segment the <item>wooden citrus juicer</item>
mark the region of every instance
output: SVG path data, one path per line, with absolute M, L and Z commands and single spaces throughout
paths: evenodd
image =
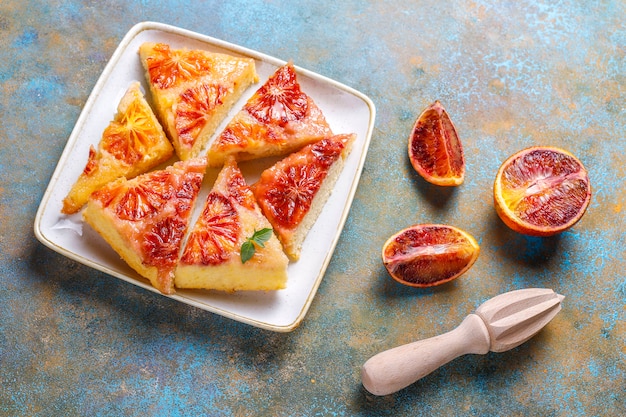
M 387 395 L 404 388 L 432 372 L 441 366 L 464 354 L 485 354 L 489 352 L 504 352 L 525 342 L 542 329 L 560 310 L 564 296 L 557 294 L 552 289 L 530 288 L 504 293 L 490 299 L 478 307 L 474 313 L 467 316 L 457 328 L 445 334 L 393 348 L 378 354 L 366 361 L 362 368 L 362 383 L 365 388 L 374 395 Z

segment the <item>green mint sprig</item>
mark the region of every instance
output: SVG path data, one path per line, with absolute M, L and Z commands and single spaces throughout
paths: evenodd
M 242 244 L 241 249 L 241 258 L 242 264 L 248 261 L 254 254 L 256 250 L 256 246 L 263 247 L 265 243 L 271 238 L 273 230 L 270 228 L 264 228 L 259 230 L 255 230 L 251 237 L 246 238 L 246 241 Z

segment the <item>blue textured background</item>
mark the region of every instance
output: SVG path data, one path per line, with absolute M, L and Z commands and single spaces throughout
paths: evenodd
M 626 5 L 622 0 L 421 1 L 197 1 L 103 1 L 99 2 L 3 0 L 0 11 L 0 415 L 56 415 L 365 416 L 437 415 L 568 416 L 626 416 L 626 274 L 624 229 L 626 124 Z M 93 86 L 122 37 L 136 23 L 146 20 L 160 21 L 219 38 L 287 60 L 354 87 L 371 97 L 378 109 L 375 131 L 359 188 L 337 250 L 306 319 L 293 333 L 275 335 L 161 297 L 63 258 L 37 242 L 32 231 L 35 212 L 66 141 Z M 535 338 L 510 352 L 465 356 L 396 394 L 380 398 L 367 394 L 360 384 L 360 365 L 371 356 L 390 347 L 452 330 L 482 302 L 498 293 L 531 286 L 550 287 L 566 296 L 561 313 Z M 497 217 L 491 205 L 491 185 L 499 164 L 509 155 L 529 145 L 558 145 L 577 155 L 588 168 L 594 192 L 588 212 L 573 229 L 555 238 L 525 238 L 508 230 Z M 427 290 L 404 287 L 389 278 L 380 260 L 380 248 L 388 236 L 405 226 L 422 222 L 441 222 L 461 227 L 475 236 L 482 247 L 479 260 L 467 274 L 447 285 Z M 454 120 L 466 150 L 467 181 L 455 190 L 429 186 L 413 172 L 406 158 L 406 140 L 416 115 L 438 98 Z

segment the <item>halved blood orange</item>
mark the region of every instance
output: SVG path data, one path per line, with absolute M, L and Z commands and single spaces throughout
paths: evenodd
M 465 163 L 463 149 L 455 127 L 446 111 L 439 101 L 435 102 L 424 110 L 416 121 L 409 136 L 408 147 L 409 158 L 414 169 L 427 181 L 433 184 L 443 186 L 456 186 L 463 183 L 465 174 Z
M 544 147 L 532 147 L 515 153 L 503 163 L 498 171 L 494 184 L 494 203 L 496 211 L 504 223 L 512 229 L 523 234 L 535 236 L 550 236 L 565 231 L 578 222 L 586 211 L 591 199 L 591 188 L 587 171 L 581 162 L 570 153 L 560 148 L 543 146 Z
M 403 284 L 414 287 L 428 287 L 442 284 L 458 277 L 467 271 L 475 262 L 479 254 L 479 246 L 474 238 L 466 232 L 453 226 L 438 224 L 417 224 L 404 229 L 391 236 L 383 245 L 382 254 L 383 263 L 393 279 Z

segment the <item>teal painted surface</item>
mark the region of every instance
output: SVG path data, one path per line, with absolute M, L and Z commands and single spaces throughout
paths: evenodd
M 609 416 L 626 415 L 626 277 L 624 220 L 626 128 L 626 7 L 623 1 L 460 1 L 208 1 L 190 5 L 180 1 L 75 2 L 5 1 L 0 6 L 0 305 L 0 415 L 177 415 L 398 416 L 402 415 Z M 369 95 L 378 107 L 376 126 L 359 189 L 337 249 L 309 313 L 300 328 L 289 334 L 276 334 L 246 326 L 157 296 L 68 260 L 40 245 L 31 231 L 37 206 L 83 105 L 119 41 L 135 23 L 147 20 L 172 24 L 261 51 L 343 82 Z M 500 292 L 532 286 L 550 287 L 566 296 L 561 313 L 535 338 L 510 352 L 464 356 L 397 394 L 378 398 L 363 391 L 358 369 L 369 357 L 387 348 L 451 330 L 481 303 Z M 574 229 L 552 239 L 527 238 L 509 231 L 496 216 L 491 203 L 491 183 L 502 160 L 523 147 L 542 144 L 561 146 L 578 156 L 589 170 L 594 193 L 588 212 Z M 481 246 L 481 255 L 471 271 L 452 283 L 433 289 L 411 289 L 391 281 L 380 261 L 380 248 L 388 236 L 405 226 L 425 222 L 449 223 L 473 233 Z M 436 98 L 442 102 L 455 122 L 465 148 L 468 175 L 463 186 L 450 190 L 428 185 L 412 171 L 406 156 L 406 139 L 416 116 Z

